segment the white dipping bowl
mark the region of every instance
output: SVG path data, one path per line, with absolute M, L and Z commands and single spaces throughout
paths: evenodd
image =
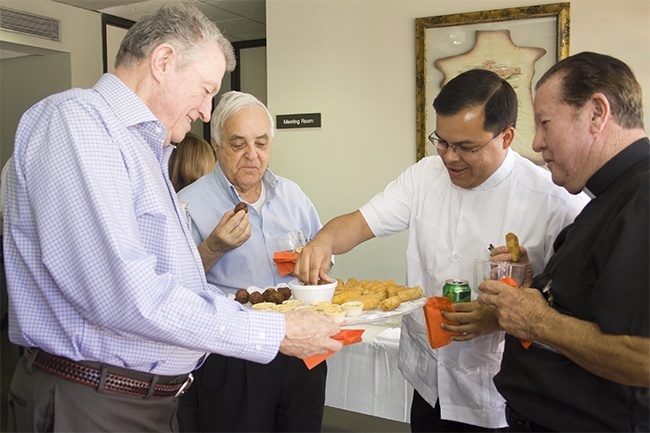
M 341 305 L 343 310 L 347 316 L 352 317 L 356 317 L 361 316 L 363 307 L 363 303 L 359 301 L 348 301 Z
M 338 283 L 335 279 L 332 283 L 317 285 L 305 285 L 296 278 L 288 283 L 292 293 L 293 298 L 303 301 L 307 305 L 317 301 L 324 301 L 328 302 L 332 300 L 336 286 Z

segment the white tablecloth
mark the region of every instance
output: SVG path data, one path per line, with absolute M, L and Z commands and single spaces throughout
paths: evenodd
M 327 359 L 328 369 L 325 405 L 332 407 L 390 419 L 402 422 L 409 422 L 413 388 L 404 379 L 398 369 L 399 321 L 390 320 L 390 326 L 383 322 L 375 324 L 357 325 L 350 328 L 364 329 L 363 342 L 347 346 L 337 353 Z

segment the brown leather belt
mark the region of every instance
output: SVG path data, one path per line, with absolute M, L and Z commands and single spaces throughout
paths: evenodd
M 104 382 L 103 390 L 145 398 L 179 397 L 192 385 L 193 379 L 191 372 L 184 382 L 171 385 L 155 383 L 155 380 L 147 381 L 128 377 L 109 372 L 105 372 L 102 379 L 102 370 L 79 363 L 66 358 L 53 355 L 38 349 L 33 349 L 37 351 L 32 365 L 60 377 L 99 389 L 100 383 Z M 28 357 L 31 353 L 25 353 Z

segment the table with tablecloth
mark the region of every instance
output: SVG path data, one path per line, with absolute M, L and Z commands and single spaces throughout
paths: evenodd
M 394 318 L 384 321 L 352 326 L 350 328 L 365 330 L 362 342 L 346 346 L 340 351 L 327 359 L 328 371 L 325 403 L 327 406 L 390 419 L 401 422 L 408 422 L 413 389 L 405 380 L 398 369 L 398 355 L 400 328 L 400 319 Z

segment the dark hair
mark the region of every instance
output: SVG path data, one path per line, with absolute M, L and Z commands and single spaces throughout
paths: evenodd
M 483 130 L 497 134 L 509 126 L 516 126 L 518 106 L 517 96 L 511 85 L 494 72 L 482 69 L 472 69 L 457 76 L 444 85 L 432 104 L 438 115 L 449 116 L 457 114 L 463 110 L 480 106 L 484 106 L 485 116 Z
M 603 93 L 609 102 L 613 119 L 622 127 L 628 129 L 643 128 L 642 90 L 631 69 L 623 62 L 610 56 L 589 52 L 583 52 L 564 59 L 552 66 L 542 77 L 536 85 L 537 89 L 556 74 L 561 74 L 562 80 L 560 92 L 561 101 L 579 109 L 596 93 Z

